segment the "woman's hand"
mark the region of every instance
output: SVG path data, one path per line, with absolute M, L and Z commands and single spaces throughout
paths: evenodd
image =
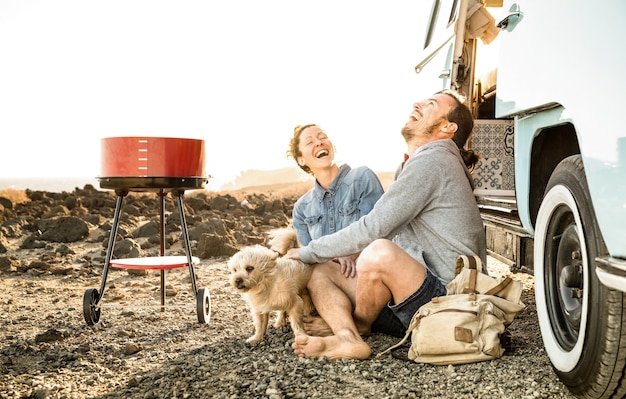
M 356 276 L 356 261 L 359 255 L 360 254 L 356 254 L 348 256 L 335 259 L 340 265 L 340 270 L 341 274 L 348 278 L 352 278 Z

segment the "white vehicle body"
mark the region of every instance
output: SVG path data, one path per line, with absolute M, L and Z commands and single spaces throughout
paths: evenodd
M 626 115 L 626 81 L 622 76 L 626 63 L 622 42 L 626 37 L 626 3 L 619 0 L 594 2 L 582 0 L 433 0 L 422 53 L 415 68 L 422 87 L 434 91 L 451 88 L 463 94 L 478 120 L 471 145 L 483 158 L 473 173 L 477 184 L 476 193 L 486 227 L 490 253 L 517 269 L 534 272 L 539 321 L 546 350 L 557 374 L 575 395 L 587 398 L 624 397 L 626 393 L 622 380 L 626 370 L 626 154 L 626 131 L 621 118 Z

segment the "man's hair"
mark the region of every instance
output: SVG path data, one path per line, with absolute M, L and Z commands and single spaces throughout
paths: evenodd
M 457 125 L 457 129 L 452 139 L 460 150 L 463 159 L 466 166 L 471 169 L 475 166 L 479 159 L 479 157 L 473 150 L 464 148 L 471 134 L 474 126 L 474 118 L 470 110 L 461 100 L 458 94 L 450 90 L 444 90 L 439 92 L 440 93 L 450 96 L 454 101 L 455 105 L 446 116 L 447 120 L 456 124 Z

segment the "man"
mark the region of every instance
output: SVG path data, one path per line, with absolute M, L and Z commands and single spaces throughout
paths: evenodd
M 470 111 L 453 94 L 440 92 L 428 99 L 414 104 L 412 113 L 402 130 L 410 155 L 396 173 L 396 178 L 369 213 L 356 222 L 333 234 L 322 237 L 301 248 L 291 250 L 286 256 L 300 259 L 307 263 L 316 264 L 308 286 L 315 306 L 320 316 L 309 323 L 307 331 L 315 335 L 297 336 L 293 344 L 294 351 L 298 356 L 315 357 L 365 359 L 371 355 L 371 348 L 362 338 L 373 331 L 403 336 L 415 311 L 436 296 L 446 295 L 445 285 L 454 277 L 455 261 L 459 255 L 477 255 L 486 261 L 486 241 L 483 226 L 473 193 L 473 180 L 461 156 L 460 150 L 471 132 L 473 121 Z M 332 258 L 359 253 L 356 278 L 347 278 L 341 274 L 336 263 L 328 262 Z M 333 335 L 327 335 L 329 328 Z

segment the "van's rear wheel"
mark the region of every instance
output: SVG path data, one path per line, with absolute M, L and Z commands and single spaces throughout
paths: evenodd
M 626 387 L 620 386 L 626 354 L 626 327 L 624 313 L 624 296 L 621 292 L 609 289 L 600 283 L 595 273 L 595 258 L 607 252 L 599 231 L 590 199 L 581 157 L 576 155 L 567 158 L 558 165 L 549 181 L 537 218 L 535 233 L 534 256 L 535 291 L 538 317 L 545 348 L 556 373 L 563 383 L 577 396 L 585 398 L 604 398 L 623 397 L 626 393 Z

